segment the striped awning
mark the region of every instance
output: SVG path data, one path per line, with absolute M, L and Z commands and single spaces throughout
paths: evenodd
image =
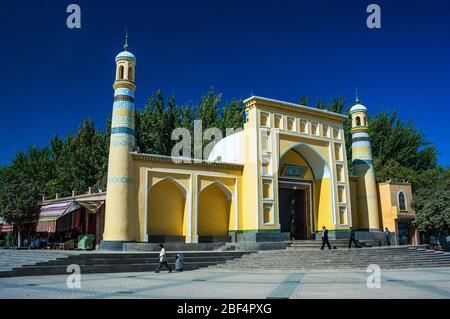
M 39 216 L 39 222 L 46 221 L 53 221 L 57 219 L 63 215 L 70 206 L 71 206 L 72 202 L 66 202 L 62 203 L 49 205 L 43 206 L 42 205 L 41 210 Z
M 11 224 L 1 224 L 0 227 L 0 232 L 9 232 L 13 231 L 13 225 Z
M 104 203 L 104 201 L 77 201 L 77 203 L 78 203 L 84 207 L 92 213 L 96 213 Z

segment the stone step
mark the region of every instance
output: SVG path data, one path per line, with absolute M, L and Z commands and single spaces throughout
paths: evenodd
M 159 252 L 133 253 L 83 253 L 64 255 L 60 257 L 48 259 L 38 258 L 26 259 L 26 257 L 17 257 L 11 258 L 0 253 L 0 262 L 3 266 L 0 270 L 0 277 L 43 275 L 66 274 L 67 265 L 76 264 L 80 266 L 82 273 L 126 272 L 149 271 L 156 269 L 159 259 Z M 223 263 L 250 253 L 250 252 L 235 251 L 229 252 L 182 252 L 184 261 L 184 266 L 186 270 L 197 269 L 201 267 L 206 267 Z M 171 252 L 167 254 L 167 259 L 174 269 L 174 263 L 177 252 Z
M 81 274 L 96 273 L 107 273 L 130 272 L 143 272 L 147 271 L 152 272 L 156 270 L 158 263 L 152 263 L 148 264 L 127 264 L 105 265 L 80 265 Z M 67 270 L 67 266 L 35 266 L 31 267 L 26 267 L 16 268 L 9 272 L 0 272 L 0 277 L 25 276 L 52 275 L 59 275 L 68 274 Z M 225 261 L 220 261 L 218 262 L 200 262 L 184 263 L 184 270 L 193 270 L 219 264 Z M 176 266 L 172 263 L 168 263 L 174 271 Z M 166 271 L 164 267 L 162 271 Z
M 58 260 L 39 263 L 36 263 L 36 265 L 65 265 L 80 262 L 85 265 L 97 265 L 120 264 L 141 264 L 156 263 L 159 261 L 159 257 L 145 258 L 135 257 L 137 258 L 131 257 L 133 258 L 123 258 L 117 259 L 107 258 L 103 259 L 99 258 L 95 258 L 83 260 L 75 260 L 70 258 L 65 260 Z M 209 261 L 211 262 L 216 261 L 224 261 L 231 260 L 238 257 L 234 256 L 195 256 L 191 257 L 185 257 L 184 262 Z M 167 259 L 169 263 L 171 262 L 175 262 L 175 257 L 168 257 Z
M 354 269 L 365 269 L 370 264 L 376 264 L 383 268 L 390 268 L 445 267 L 450 267 L 450 254 L 446 253 L 437 253 L 428 249 L 424 246 L 376 247 L 372 248 L 323 250 L 318 249 L 312 250 L 303 249 L 309 245 L 304 243 L 302 247 L 290 247 L 284 250 L 272 251 L 262 251 L 243 256 L 242 258 L 235 260 L 230 260 L 223 264 L 218 265 L 213 269 L 244 270 L 248 271 L 265 269 L 268 270 L 298 270 L 307 269 L 311 270 Z

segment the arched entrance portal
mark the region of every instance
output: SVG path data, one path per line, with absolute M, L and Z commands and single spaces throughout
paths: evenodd
M 299 185 L 281 181 L 279 191 L 279 198 L 280 222 L 281 232 L 290 233 L 290 239 L 301 240 L 308 239 L 311 237 L 312 229 L 312 224 L 311 215 L 309 210 L 310 202 L 308 198 L 310 188 L 304 185 Z
M 298 143 L 288 150 L 281 156 L 279 164 L 278 194 L 279 200 L 279 219 L 281 232 L 290 234 L 291 239 L 300 240 L 313 239 L 317 226 L 319 206 L 323 206 L 322 201 L 326 200 L 321 194 L 321 181 L 325 178 L 329 178 L 329 168 L 323 159 L 309 146 L 303 143 Z
M 149 190 L 148 201 L 149 201 L 148 222 L 148 230 L 149 241 L 152 242 L 177 241 L 184 242 L 183 228 L 184 224 L 184 219 L 186 208 L 186 198 L 187 192 L 185 188 L 178 182 L 174 179 L 169 177 L 156 182 Z
M 230 219 L 232 192 L 224 185 L 218 182 L 214 182 L 200 191 L 198 199 L 198 230 L 199 242 L 223 241 L 227 241 L 229 236 L 228 235 Z

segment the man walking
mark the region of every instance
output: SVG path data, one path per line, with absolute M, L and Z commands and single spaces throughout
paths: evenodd
M 352 228 L 351 226 L 350 229 L 350 237 L 348 247 L 350 250 L 352 243 L 354 243 L 356 248 L 358 248 L 359 247 L 357 243 L 356 238 L 355 232 Z
M 329 250 L 330 249 L 331 251 L 331 246 L 328 239 L 328 231 L 324 225 L 322 228 L 322 243 L 321 250 L 323 250 L 325 245 L 326 244 Z
M 159 256 L 159 262 L 157 270 L 154 272 L 159 273 L 159 272 L 163 265 L 164 266 L 169 269 L 169 273 L 173 272 L 172 271 L 171 267 L 168 265 L 166 257 L 166 251 L 163 245 L 164 244 L 159 244 L 160 248 L 161 248 Z
M 385 231 L 385 236 L 386 244 L 387 246 L 391 246 L 390 236 L 390 232 L 386 226 Z

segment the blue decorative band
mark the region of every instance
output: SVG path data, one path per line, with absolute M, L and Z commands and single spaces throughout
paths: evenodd
M 352 140 L 353 143 L 357 142 L 364 141 L 370 142 L 370 138 L 368 137 L 356 137 L 355 139 L 355 136 Z
M 116 96 L 119 95 L 128 95 L 132 97 L 134 97 L 134 91 L 130 89 L 126 88 L 118 88 L 114 91 L 114 95 Z
M 111 134 L 124 134 L 133 135 L 134 137 L 135 131 L 135 130 L 128 127 L 112 127 L 111 130 Z
M 356 142 L 353 142 L 352 144 L 352 148 L 365 147 L 371 147 L 371 145 L 370 141 L 360 141 Z
M 369 134 L 367 133 L 353 133 L 352 136 L 352 138 L 367 137 L 369 137 Z
M 132 183 L 132 177 L 126 176 L 111 176 L 113 177 L 108 177 L 108 184 L 128 184 Z
M 134 116 L 131 116 L 113 115 L 112 119 L 112 123 L 116 122 L 125 123 L 134 123 Z
M 125 101 L 129 102 L 134 103 L 134 97 L 127 95 L 116 95 L 114 98 L 115 103 L 117 101 Z
M 126 109 L 130 109 L 134 110 L 134 104 L 130 102 L 124 101 L 115 101 L 113 104 L 113 109 L 122 108 Z
M 133 148 L 135 147 L 135 143 L 134 141 L 124 140 L 111 140 L 110 146 L 113 147 L 124 147 Z

